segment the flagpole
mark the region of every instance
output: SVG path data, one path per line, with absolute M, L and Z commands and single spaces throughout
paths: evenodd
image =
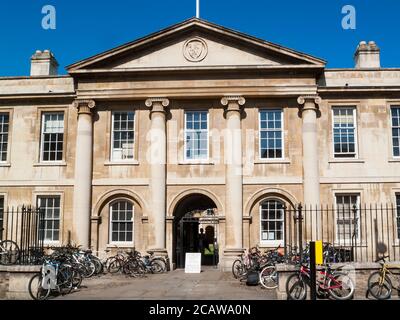
M 196 18 L 198 18 L 199 20 L 200 16 L 200 0 L 196 0 Z

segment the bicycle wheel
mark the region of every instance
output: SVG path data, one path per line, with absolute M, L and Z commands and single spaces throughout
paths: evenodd
M 333 298 L 337 300 L 346 300 L 351 299 L 353 295 L 355 290 L 354 282 L 348 274 L 341 272 L 334 272 L 336 273 L 332 274 L 333 278 L 329 278 L 328 283 L 328 291 Z
M 307 285 L 303 279 L 297 273 L 292 275 L 287 279 L 286 286 L 286 291 L 288 300 L 305 300 L 307 296 Z
M 167 266 L 165 260 L 161 258 L 154 258 L 151 263 L 154 261 L 158 263 L 160 266 L 161 264 L 162 270 L 160 273 L 168 271 L 167 270 Z
M 267 289 L 274 289 L 278 287 L 278 274 L 275 266 L 271 265 L 272 266 L 267 266 L 263 268 L 259 275 L 261 285 Z
M 100 259 L 94 256 L 90 256 L 90 261 L 94 264 L 95 268 L 94 274 L 98 275 L 99 274 L 103 272 L 103 265 L 100 260 Z
M 115 258 L 109 261 L 108 270 L 109 273 L 116 273 L 120 271 L 122 267 L 121 262 Z
M 135 271 L 137 268 L 137 263 L 135 260 L 129 259 L 123 263 L 122 270 L 123 273 L 134 277 L 136 276 Z
M 148 269 L 142 260 L 139 259 L 137 262 L 137 269 L 135 271 L 138 276 L 145 276 L 145 274 L 149 271 Z
M 106 272 L 104 273 L 108 272 L 108 270 L 110 263 L 115 259 L 114 255 L 113 257 L 109 257 L 102 263 L 103 265 L 103 272 Z
M 163 273 L 164 271 L 164 265 L 162 265 L 160 261 L 154 260 L 150 262 L 151 270 L 154 273 Z
M 61 265 L 58 271 L 57 276 L 57 283 L 59 290 L 59 292 L 63 295 L 68 294 L 72 291 L 73 287 L 73 272 L 72 267 L 64 265 Z
M 72 281 L 73 289 L 76 289 L 80 287 L 82 282 L 83 277 L 79 271 L 75 269 L 73 269 L 72 274 Z
M 86 273 L 84 275 L 85 278 L 89 278 L 93 276 L 96 270 L 96 268 L 95 264 L 91 261 L 86 261 L 85 260 L 84 265 L 86 269 Z
M 380 300 L 384 300 L 390 298 L 392 291 L 392 283 L 389 277 L 385 276 L 385 277 L 382 282 L 382 275 L 380 271 L 375 271 L 369 276 L 368 281 L 368 290 L 374 298 Z
M 232 267 L 232 272 L 235 279 L 237 279 L 241 277 L 245 272 L 245 270 L 244 265 L 243 265 L 241 260 L 239 259 L 238 259 L 234 261 Z
M 0 242 L 0 244 L 4 249 L 0 254 L 1 255 L 0 260 L 0 264 L 7 265 L 12 265 L 17 263 L 19 259 L 20 255 L 20 250 L 16 242 L 15 242 L 11 240 L 4 240 Z
M 43 300 L 47 299 L 51 291 L 50 286 L 46 289 L 43 288 L 42 285 L 43 278 L 41 273 L 37 274 L 35 274 L 30 280 L 28 286 L 28 290 L 30 295 L 33 300 Z

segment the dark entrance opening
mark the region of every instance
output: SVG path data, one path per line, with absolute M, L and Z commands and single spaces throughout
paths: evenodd
M 200 234 L 200 230 L 203 225 L 216 224 L 218 223 L 218 218 L 216 214 L 216 204 L 208 197 L 201 194 L 193 194 L 181 200 L 178 204 L 175 210 L 173 245 L 174 248 L 173 253 L 174 254 L 173 259 L 177 268 L 185 268 L 185 259 L 186 253 L 195 252 L 202 252 L 202 264 L 213 264 L 209 262 L 210 258 L 205 258 L 204 252 L 207 252 L 204 247 L 208 248 L 211 243 L 213 248 L 214 248 L 217 237 L 215 230 L 216 226 L 214 226 L 213 235 L 214 240 L 210 243 L 208 239 L 211 235 L 209 230 L 207 234 Z M 219 263 L 215 257 L 211 260 L 214 264 Z

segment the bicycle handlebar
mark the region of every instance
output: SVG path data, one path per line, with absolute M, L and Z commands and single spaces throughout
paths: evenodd
M 388 254 L 387 256 L 384 256 L 379 258 L 374 262 L 377 262 L 381 261 L 385 262 L 385 259 L 390 257 L 389 256 Z

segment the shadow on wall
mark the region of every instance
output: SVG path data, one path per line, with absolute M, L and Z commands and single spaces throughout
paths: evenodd
M 379 237 L 378 232 L 378 226 L 377 219 L 374 219 L 374 234 L 376 246 L 376 259 L 377 259 L 381 256 L 385 255 L 388 251 L 388 247 L 387 246 L 384 242 L 380 242 L 378 238 Z

